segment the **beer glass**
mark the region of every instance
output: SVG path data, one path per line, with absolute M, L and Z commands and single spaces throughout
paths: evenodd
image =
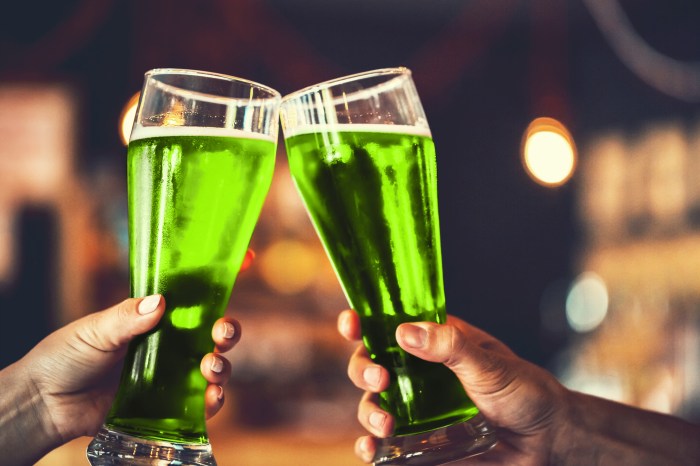
M 206 432 L 204 393 L 207 383 L 200 372 L 200 360 L 213 349 L 211 326 L 224 312 L 272 178 L 276 150 L 280 94 L 273 89 L 238 78 L 195 70 L 157 69 L 146 73 L 128 149 L 127 173 L 128 179 L 129 258 L 131 293 L 135 298 L 161 292 L 167 301 L 165 314 L 154 330 L 133 340 L 128 349 L 116 397 L 101 429 L 88 447 L 87 454 L 92 465 L 216 465 Z
M 395 437 L 379 440 L 375 464 L 435 465 L 484 452 L 495 444 L 495 433 L 469 398 L 456 376 L 443 365 L 424 361 L 404 352 L 395 341 L 395 329 L 400 323 L 414 321 L 446 322 L 439 228 L 435 149 L 428 123 L 409 70 L 404 67 L 371 71 L 318 84 L 283 97 L 280 112 L 291 174 L 337 274 L 349 303 L 359 313 L 364 343 L 372 359 L 390 371 L 391 386 L 380 395 L 381 406 L 395 418 Z

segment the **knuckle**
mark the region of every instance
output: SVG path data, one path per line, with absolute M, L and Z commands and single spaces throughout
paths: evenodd
M 104 316 L 97 314 L 91 314 L 86 317 L 85 325 L 78 326 L 76 335 L 81 344 L 86 345 L 95 350 L 102 352 L 111 351 L 116 344 L 108 338 L 107 338 L 101 330 L 101 325 L 100 320 Z
M 484 378 L 480 391 L 485 394 L 490 394 L 503 392 L 507 387 L 511 385 L 514 379 L 514 374 L 507 361 L 503 358 L 496 356 L 491 353 L 488 353 L 483 359 L 482 365 Z
M 130 298 L 121 302 L 117 307 L 117 316 L 120 321 L 126 321 L 129 319 L 130 311 L 130 307 L 132 306 L 133 302 Z
M 459 363 L 465 350 L 465 340 L 463 334 L 455 327 L 450 325 L 445 328 L 447 345 L 447 357 L 444 364 L 450 367 L 454 367 Z

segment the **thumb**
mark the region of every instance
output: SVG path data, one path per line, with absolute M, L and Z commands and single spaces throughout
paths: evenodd
M 84 342 L 101 351 L 111 352 L 116 351 L 127 345 L 134 337 L 150 330 L 158 323 L 165 309 L 165 301 L 162 295 L 156 294 L 142 298 L 133 298 L 127 299 L 116 305 L 103 311 L 95 313 L 78 322 L 77 331 Z
M 455 325 L 421 322 L 401 324 L 396 331 L 396 337 L 399 344 L 405 351 L 427 361 L 443 363 L 454 372 L 468 391 L 473 394 L 492 394 L 505 388 L 509 382 L 509 362 L 505 355 L 495 351 L 490 351 L 486 348 L 490 346 L 488 341 L 480 342 L 470 340 Z

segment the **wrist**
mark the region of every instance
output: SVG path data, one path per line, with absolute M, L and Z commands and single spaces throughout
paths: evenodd
M 591 425 L 590 414 L 585 411 L 595 408 L 588 406 L 587 399 L 581 393 L 565 389 L 562 399 L 562 407 L 552 447 L 550 460 L 549 464 L 559 466 L 574 466 L 579 465 L 598 466 L 593 438 L 599 434 Z
M 690 464 L 700 464 L 700 448 L 697 441 L 700 435 L 700 427 L 674 417 L 641 409 L 604 399 L 569 390 L 567 394 L 561 422 L 562 428 L 558 430 L 553 445 L 550 464 L 560 466 L 633 466 L 645 465 L 686 466 Z
M 53 425 L 40 391 L 32 380 L 26 367 L 23 359 L 0 371 L 0 433 L 0 451 L 6 452 L 0 460 L 0 465 L 8 464 L 17 465 L 32 464 L 61 443 L 61 439 Z

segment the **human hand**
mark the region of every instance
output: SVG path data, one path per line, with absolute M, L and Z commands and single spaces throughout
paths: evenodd
M 17 451 L 17 461 L 11 464 L 25 464 L 32 458 L 37 458 L 51 449 L 76 437 L 94 435 L 104 420 L 115 394 L 124 355 L 131 340 L 155 327 L 165 311 L 165 300 L 160 294 L 147 297 L 128 299 L 106 310 L 83 317 L 52 333 L 40 342 L 20 360 L 2 371 L 0 381 L 3 393 L 0 414 L 0 425 L 13 424 L 6 440 L 13 444 L 4 445 L 0 440 L 0 447 L 24 447 L 24 453 Z M 205 393 L 206 417 L 214 415 L 224 404 L 223 384 L 230 378 L 230 362 L 218 354 L 232 349 L 241 337 L 241 326 L 235 319 L 224 317 L 215 322 L 212 329 L 214 351 L 204 356 L 199 367 L 208 384 Z M 27 433 L 33 437 L 26 438 Z
M 563 425 L 569 392 L 548 372 L 518 357 L 497 339 L 453 316 L 449 316 L 445 325 L 424 322 L 400 325 L 395 332 L 400 346 L 409 353 L 426 360 L 444 364 L 454 372 L 462 383 L 467 393 L 491 424 L 498 429 L 498 444 L 486 454 L 470 458 L 454 464 L 484 465 L 509 464 L 530 465 L 549 464 L 553 446 L 558 433 L 557 426 Z M 363 427 L 378 438 L 390 436 L 393 429 L 393 418 L 379 407 L 377 394 L 389 386 L 389 372 L 371 360 L 364 346 L 360 344 L 350 359 L 348 374 L 354 384 L 365 391 L 358 408 L 358 418 Z M 359 318 L 356 312 L 347 310 L 340 313 L 338 320 L 338 330 L 347 340 L 356 341 L 361 339 Z M 376 450 L 375 439 L 369 435 L 358 439 L 355 446 L 356 453 L 364 462 L 371 462 Z

